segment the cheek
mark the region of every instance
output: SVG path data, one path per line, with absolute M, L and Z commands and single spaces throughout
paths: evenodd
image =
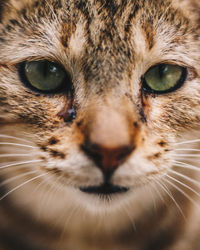
M 183 91 L 181 96 L 178 92 L 170 95 L 172 96 L 158 96 L 154 98 L 149 99 L 149 104 L 151 107 L 151 111 L 149 114 L 148 125 L 156 132 L 157 130 L 159 134 L 165 133 L 169 136 L 169 133 L 176 136 L 182 132 L 191 130 L 192 128 L 196 128 L 200 121 L 200 95 L 198 99 L 198 96 L 196 92 L 191 96 L 191 93 Z
M 54 127 L 54 130 L 45 131 L 45 135 L 38 144 L 41 148 L 41 149 L 45 151 L 52 150 L 59 150 L 66 154 L 66 156 L 69 151 L 78 150 L 79 150 L 80 145 L 82 140 L 81 141 L 81 136 L 77 129 L 75 124 L 67 124 L 67 126 L 64 122 L 60 121 L 60 123 L 58 127 Z
M 71 165 L 76 168 L 76 164 L 80 165 L 81 160 L 83 165 L 84 165 L 85 159 L 80 152 L 79 143 L 80 137 L 79 139 L 73 128 L 73 126 L 66 126 L 62 127 L 61 125 L 61 128 L 54 128 L 54 130 L 46 132 L 44 137 L 38 142 L 38 145 L 41 151 L 44 153 L 45 159 L 47 163 L 46 168 L 51 169 L 64 169 L 68 167 L 72 168 L 71 167 Z
M 16 72 L 18 70 L 14 67 L 6 68 L 0 69 L 0 123 L 13 123 L 15 122 L 31 124 L 35 126 L 46 128 L 46 130 L 50 129 L 62 120 L 58 115 L 59 112 L 62 111 L 68 101 L 67 101 L 65 96 L 59 95 L 51 96 L 42 94 L 32 91 L 26 87 L 24 85 L 20 80 Z

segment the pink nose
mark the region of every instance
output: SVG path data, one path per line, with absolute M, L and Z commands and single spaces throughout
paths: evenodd
M 93 160 L 97 165 L 103 172 L 104 173 L 111 173 L 126 160 L 126 158 L 130 155 L 134 148 L 133 145 L 120 145 L 117 147 L 110 148 L 105 146 L 96 144 L 92 144 L 88 142 L 84 144 L 83 148 L 85 152 L 89 157 L 93 159 Z

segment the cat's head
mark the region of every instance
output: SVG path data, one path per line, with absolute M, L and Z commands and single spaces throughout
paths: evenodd
M 146 206 L 147 202 L 153 204 L 150 194 L 158 189 L 162 191 L 166 185 L 170 186 L 171 179 L 166 176 L 171 174 L 173 164 L 179 159 L 180 141 L 187 138 L 191 140 L 196 139 L 196 133 L 200 120 L 200 48 L 199 29 L 195 2 L 189 1 L 110 1 L 34 1 L 15 1 L 1 5 L 0 48 L 0 146 L 1 172 L 7 179 L 7 190 L 15 189 L 10 195 L 19 204 L 24 204 L 34 211 L 41 206 L 42 213 L 49 218 L 55 217 L 55 212 L 68 213 L 71 208 L 78 207 L 88 211 L 101 214 L 106 212 L 123 214 L 122 208 L 134 207 L 136 213 Z M 45 198 L 50 193 L 50 199 Z M 40 199 L 44 199 L 42 206 Z M 27 204 L 27 199 L 32 201 Z

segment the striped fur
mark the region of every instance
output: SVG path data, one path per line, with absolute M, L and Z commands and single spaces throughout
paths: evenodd
M 199 165 L 200 136 L 199 132 L 200 114 L 200 5 L 198 0 L 79 0 L 75 1 L 55 0 L 0 0 L 0 249 L 25 250 L 83 250 L 88 249 L 101 250 L 179 250 L 200 250 L 199 191 L 200 186 Z M 73 85 L 71 94 L 59 93 L 52 95 L 46 95 L 32 91 L 23 82 L 19 72 L 19 65 L 26 61 L 43 59 L 60 63 L 70 75 Z M 108 196 L 91 195 L 80 191 L 79 187 L 97 186 L 103 184 L 103 175 L 98 160 L 90 157 L 85 146 L 89 141 L 98 144 L 103 144 L 109 147 L 132 145 L 131 154 L 113 171 L 111 181 L 113 185 L 130 188 L 127 193 Z M 187 68 L 188 74 L 184 85 L 175 92 L 162 95 L 144 94 L 141 85 L 141 78 L 150 67 L 160 63 L 178 64 Z M 105 164 L 106 171 L 114 166 L 115 151 L 112 150 Z M 69 111 L 73 108 L 76 112 L 76 118 L 69 120 Z

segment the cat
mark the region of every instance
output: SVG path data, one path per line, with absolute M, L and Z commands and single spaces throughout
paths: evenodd
M 200 250 L 199 190 L 200 182 L 199 168 L 200 134 L 200 6 L 199 0 L 75 0 L 0 0 L 0 249 L 41 250 L 157 250 Z

